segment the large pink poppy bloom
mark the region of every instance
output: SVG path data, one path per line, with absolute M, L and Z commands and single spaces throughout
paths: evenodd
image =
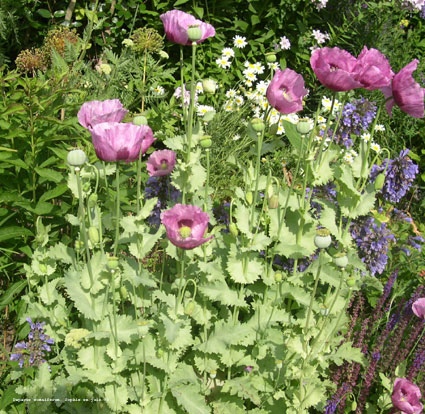
M 389 115 L 392 116 L 392 107 L 396 104 L 404 112 L 416 118 L 424 118 L 424 102 L 425 90 L 413 79 L 412 74 L 416 69 L 419 62 L 418 59 L 415 59 L 399 71 L 394 77 L 390 86 L 380 88 L 386 98 L 393 97 L 386 102 L 386 108 Z
M 204 238 L 204 235 L 207 229 L 209 220 L 209 215 L 203 211 L 199 206 L 176 204 L 174 207 L 161 213 L 161 221 L 164 225 L 166 229 L 168 239 L 176 246 L 186 250 L 195 248 L 199 246 L 213 238 L 212 234 L 209 238 Z
M 417 299 L 412 305 L 412 310 L 414 314 L 418 317 L 422 319 L 425 319 L 425 298 L 419 298 L 421 299 Z
M 418 387 L 414 384 L 408 380 L 404 378 L 396 378 L 391 399 L 394 407 L 400 410 L 406 414 L 418 414 L 422 413 L 423 405 L 420 403 L 421 393 Z
M 171 150 L 159 150 L 161 151 L 156 151 L 152 153 L 148 159 L 147 164 L 147 168 L 149 176 L 162 176 L 169 175 L 172 171 L 175 165 L 176 161 L 176 153 Z
M 346 91 L 361 87 L 364 85 L 355 79 L 354 68 L 357 62 L 356 58 L 346 51 L 336 47 L 332 48 L 324 47 L 314 51 L 310 59 L 310 63 L 314 72 L 321 83 L 328 88 L 335 91 Z
M 87 102 L 82 105 L 77 115 L 80 124 L 87 129 L 99 123 L 110 122 L 120 122 L 128 112 L 122 105 L 118 99 L 113 99 L 109 100 L 101 101 L 96 100 Z
M 283 114 L 288 114 L 297 112 L 303 110 L 303 98 L 308 92 L 304 86 L 304 80 L 302 76 L 296 72 L 290 69 L 286 69 L 282 71 L 277 70 L 270 84 L 267 89 L 266 95 L 270 105 Z
M 188 37 L 187 31 L 190 26 L 199 26 L 202 34 L 201 39 L 197 41 L 198 44 L 202 42 L 206 39 L 215 35 L 215 30 L 213 26 L 207 23 L 205 23 L 191 15 L 182 11 L 176 10 L 171 10 L 160 16 L 163 23 L 165 32 L 168 40 L 174 43 L 185 45 L 191 45 L 192 41 Z
M 386 57 L 378 50 L 373 48 L 369 49 L 365 46 L 357 59 L 357 62 L 353 70 L 355 74 L 355 80 L 359 81 L 363 86 L 365 88 L 369 90 L 375 90 L 389 85 L 394 76 L 394 74 Z
M 99 159 L 110 162 L 121 161 L 131 162 L 137 160 L 141 151 L 143 155 L 154 141 L 153 133 L 150 127 L 146 125 L 139 126 L 129 123 L 107 122 L 94 125 L 89 130 L 92 135 L 92 141 L 97 155 Z

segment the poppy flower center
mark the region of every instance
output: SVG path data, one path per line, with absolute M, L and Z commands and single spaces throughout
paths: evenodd
M 282 88 L 281 90 L 284 98 L 285 99 L 289 101 L 293 101 L 292 100 L 289 94 L 287 89 L 286 88 Z
M 187 226 L 183 226 L 179 228 L 179 233 L 182 238 L 185 239 L 191 236 L 191 228 Z
M 162 170 L 166 170 L 168 167 L 168 162 L 165 160 L 161 160 L 161 168 Z

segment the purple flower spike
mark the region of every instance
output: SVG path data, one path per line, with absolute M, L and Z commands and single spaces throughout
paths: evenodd
M 168 150 L 162 150 L 160 151 L 156 151 L 152 153 L 148 159 L 147 164 L 147 168 L 149 176 L 162 176 L 169 175 L 172 171 L 175 165 L 176 161 L 176 155 L 174 151 Z
M 412 305 L 412 310 L 415 315 L 420 318 L 425 320 L 425 298 L 419 298 L 421 299 L 417 299 Z
M 195 248 L 212 239 L 213 235 L 204 239 L 204 235 L 207 229 L 209 220 L 209 215 L 201 210 L 198 206 L 177 204 L 171 209 L 161 213 L 161 220 L 165 227 L 167 232 L 167 236 L 172 244 L 183 249 L 187 250 Z
M 213 26 L 207 23 L 205 23 L 191 15 L 182 11 L 176 10 L 171 10 L 159 16 L 163 23 L 166 36 L 169 41 L 182 45 L 191 45 L 192 41 L 188 37 L 187 31 L 190 26 L 199 26 L 202 34 L 201 39 L 197 41 L 198 44 L 203 42 L 206 39 L 215 35 L 215 30 Z
M 113 100 L 97 101 L 97 100 L 84 103 L 79 111 L 77 115 L 80 124 L 84 127 L 88 129 L 99 123 L 108 122 L 120 122 L 124 117 L 128 111 L 124 109 L 121 103 L 118 99 L 111 99 Z
M 140 151 L 144 154 L 155 139 L 150 127 L 145 125 L 138 126 L 128 123 L 106 122 L 95 125 L 89 129 L 92 135 L 92 139 L 95 151 L 99 159 L 111 162 L 122 161 L 131 162 L 138 159 Z

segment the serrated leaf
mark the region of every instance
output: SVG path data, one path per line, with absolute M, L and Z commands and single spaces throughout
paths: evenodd
M 248 304 L 241 298 L 239 296 L 238 292 L 230 289 L 224 279 L 220 279 L 205 285 L 200 285 L 199 288 L 200 292 L 206 296 L 212 301 L 218 301 L 222 304 L 226 306 L 235 306 L 244 307 Z
M 326 356 L 326 358 L 332 361 L 339 366 L 345 361 L 355 362 L 359 363 L 364 364 L 364 355 L 361 351 L 361 348 L 352 347 L 352 342 L 344 342 L 337 350 L 333 350 L 332 354 Z
M 163 142 L 167 148 L 168 148 L 175 151 L 182 151 L 184 147 L 184 137 L 182 136 L 176 136 L 174 137 L 170 137 L 164 140 Z
M 234 215 L 238 229 L 243 233 L 246 235 L 251 236 L 252 232 L 251 234 L 249 223 L 250 211 L 242 202 L 238 201 L 235 206 Z
M 302 148 L 303 140 L 301 136 L 297 131 L 296 126 L 292 123 L 286 120 L 282 120 L 283 126 L 284 126 L 285 134 L 294 149 L 300 154 Z
M 358 218 L 356 217 L 367 215 L 374 207 L 376 199 L 376 192 L 374 188 L 374 184 L 372 183 L 367 186 L 360 198 L 357 202 L 350 202 L 350 200 L 346 198 L 340 201 L 339 199 L 341 211 L 345 216 L 352 218 Z
M 191 345 L 193 341 L 191 333 L 191 327 L 188 320 L 182 321 L 184 320 L 175 321 L 171 320 L 168 316 L 162 314 L 161 319 L 163 322 L 163 327 L 160 327 L 159 330 L 162 336 L 166 338 L 168 342 L 171 349 L 183 349 Z
M 333 172 L 329 164 L 333 161 L 337 154 L 337 151 L 332 149 L 328 149 L 323 155 L 320 166 L 317 168 L 313 168 L 312 171 L 313 178 L 312 183 L 313 186 L 317 186 L 326 184 L 333 176 Z
M 119 385 L 113 384 L 115 385 L 105 385 L 105 399 L 110 409 L 116 412 L 122 409 L 126 405 L 128 398 L 128 393 L 126 385 Z
M 188 413 L 193 414 L 211 414 L 211 410 L 207 405 L 205 401 L 205 397 L 200 394 L 200 390 L 198 386 L 192 385 L 186 385 L 180 387 L 171 389 L 172 394 L 176 399 L 179 405 L 185 409 Z
M 243 248 L 240 250 L 245 251 L 254 250 L 259 252 L 266 249 L 267 245 L 268 247 L 272 241 L 272 239 L 268 237 L 262 232 L 261 232 L 254 235 L 251 242 L 247 248 Z
M 229 256 L 227 263 L 227 269 L 233 281 L 237 283 L 246 284 L 253 283 L 262 275 L 264 271 L 264 267 L 262 262 L 257 258 L 256 254 L 247 252 L 243 253 L 236 251 L 235 244 L 230 247 L 231 253 Z
M 75 255 L 73 249 L 64 245 L 64 244 L 60 242 L 49 248 L 49 256 L 53 259 L 60 261 L 67 264 L 73 264 L 75 261 Z
M 256 405 L 261 405 L 261 399 L 258 392 L 251 382 L 251 376 L 246 376 L 244 377 L 240 377 L 234 378 L 230 380 L 225 381 L 223 386 L 222 391 L 231 393 L 232 395 L 236 395 L 240 397 L 245 400 L 250 401 Z

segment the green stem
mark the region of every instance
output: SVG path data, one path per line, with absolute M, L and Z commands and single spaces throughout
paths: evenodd
M 207 211 L 208 205 L 207 199 L 208 201 L 209 186 L 210 166 L 210 151 L 208 148 L 204 151 L 206 152 L 207 170 L 206 182 L 205 186 L 204 205 L 204 211 Z
M 180 46 L 180 65 L 181 89 L 182 103 L 183 121 L 185 128 L 186 126 L 187 118 L 186 105 L 185 107 L 184 96 L 185 85 L 184 78 L 184 57 L 183 46 Z
M 189 117 L 188 115 L 187 133 L 188 145 L 186 157 L 186 162 L 188 163 L 190 162 L 191 148 L 192 142 L 193 120 L 195 97 L 196 84 L 195 80 L 196 70 L 196 51 L 197 43 L 192 41 L 192 70 L 191 83 L 190 98 Z
M 142 98 L 141 109 L 142 113 L 144 111 L 145 95 L 146 74 L 147 60 L 147 51 L 145 48 L 144 55 L 143 71 L 142 84 Z
M 184 277 L 185 259 L 185 252 L 182 248 L 181 250 L 180 257 L 180 278 L 178 291 L 178 295 L 176 299 L 175 310 L 176 316 L 177 314 L 179 305 L 181 301 L 182 289 Z
M 308 311 L 307 316 L 305 327 L 304 330 L 306 336 L 307 334 L 311 315 L 314 301 L 320 276 L 322 265 L 321 251 L 319 254 L 319 265 L 316 274 L 313 291 L 311 297 Z M 307 348 L 307 346 L 304 347 Z
M 119 179 L 120 181 L 119 172 L 119 162 L 117 162 L 116 165 L 116 228 L 115 237 L 114 250 L 114 254 L 115 258 L 117 256 L 119 237 L 119 231 L 120 209 L 120 184 Z
M 260 170 L 261 152 L 263 139 L 264 135 L 264 129 L 262 132 L 258 132 L 257 135 L 258 140 L 257 141 L 257 153 L 255 171 L 255 186 L 254 195 L 251 208 L 250 224 L 250 228 L 252 228 L 254 224 L 253 222 L 254 220 L 255 210 L 258 192 L 258 189 Z

